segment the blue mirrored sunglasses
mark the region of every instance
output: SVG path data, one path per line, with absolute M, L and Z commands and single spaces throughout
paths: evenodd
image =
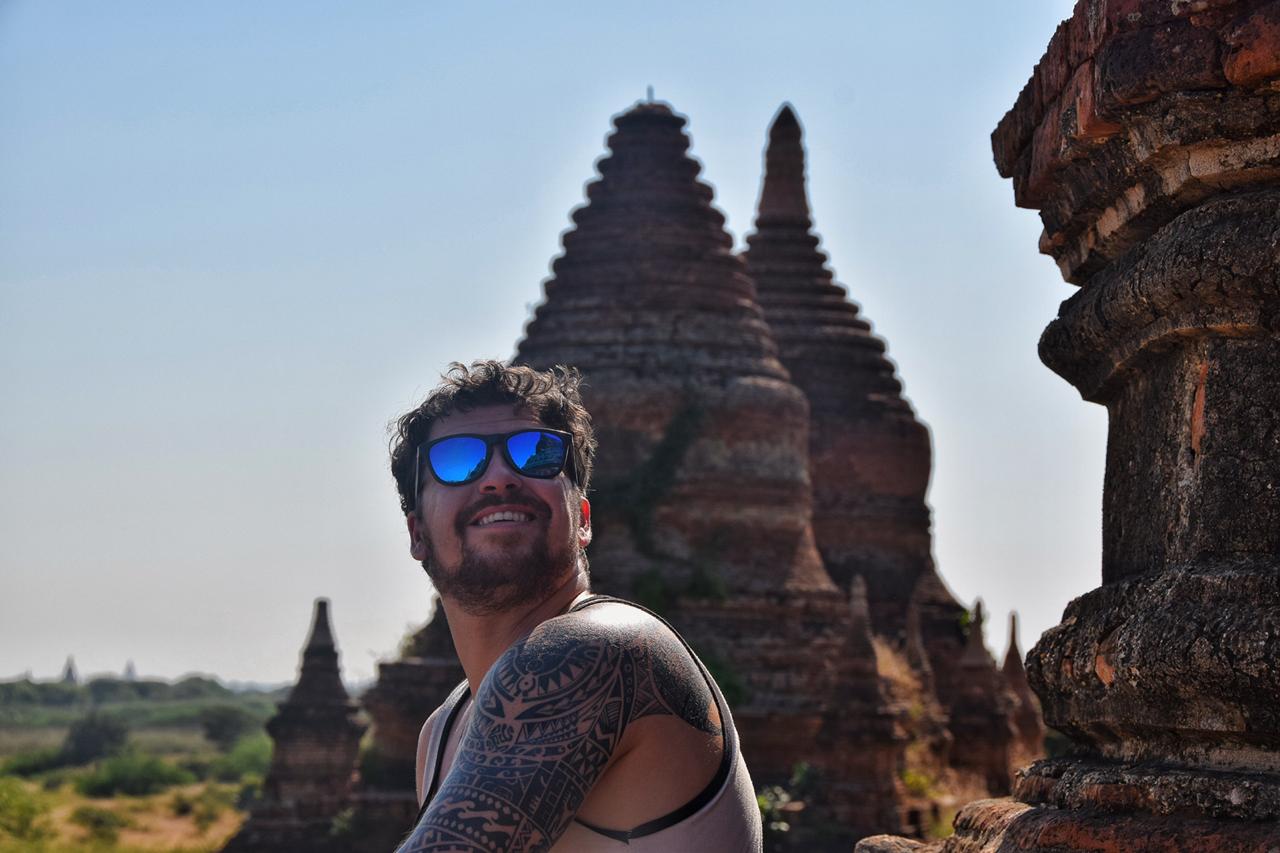
M 526 429 L 508 433 L 483 435 L 471 434 L 451 435 L 422 444 L 417 449 L 415 484 L 415 497 L 421 493 L 423 468 L 428 468 L 436 481 L 444 485 L 456 486 L 473 482 L 484 474 L 491 460 L 494 445 L 500 446 L 505 460 L 512 470 L 526 477 L 541 479 L 552 479 L 568 466 L 573 477 L 571 457 L 572 437 L 568 432 L 546 429 Z

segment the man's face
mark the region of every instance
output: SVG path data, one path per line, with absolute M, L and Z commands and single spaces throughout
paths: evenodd
M 487 469 L 477 480 L 456 487 L 439 483 L 424 469 L 416 509 L 407 516 L 412 556 L 422 562 L 439 593 L 475 613 L 498 612 L 540 599 L 557 588 L 576 568 L 578 554 L 591 540 L 590 507 L 564 472 L 552 479 L 527 478 L 509 468 L 500 446 L 494 446 Z M 546 426 L 528 414 L 506 405 L 491 405 L 453 414 L 434 423 L 428 441 L 459 434 L 496 434 Z

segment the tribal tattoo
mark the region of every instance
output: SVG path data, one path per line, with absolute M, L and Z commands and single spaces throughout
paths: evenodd
M 602 776 L 629 723 L 649 715 L 677 716 L 704 733 L 720 737 L 722 731 L 710 712 L 716 702 L 699 670 L 679 641 L 658 624 L 615 629 L 574 614 L 548 621 L 506 652 L 495 664 L 480 686 L 471 719 L 452 766 L 433 801 L 398 853 L 473 853 L 479 851 L 546 851 L 565 831 L 590 790 Z

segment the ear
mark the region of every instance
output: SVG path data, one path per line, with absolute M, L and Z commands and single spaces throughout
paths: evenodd
M 580 502 L 580 519 L 578 529 L 578 544 L 581 549 L 585 549 L 592 541 L 591 513 L 591 507 L 589 502 L 584 496 Z
M 429 551 L 424 524 L 417 512 L 413 511 L 406 515 L 406 521 L 410 539 L 410 554 L 416 560 L 423 563 L 428 557 Z

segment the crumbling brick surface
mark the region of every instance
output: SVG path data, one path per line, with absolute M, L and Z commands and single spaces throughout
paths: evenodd
M 1274 59 L 1274 3 L 1192 0 L 1173 2 L 1082 0 L 992 139 L 998 169 L 1014 182 L 1016 203 L 1040 209 L 1046 227 L 1040 246 L 1082 290 L 1065 303 L 1041 340 L 1041 358 L 1089 399 L 1108 406 L 1109 432 L 1103 500 L 1102 586 L 1068 605 L 1061 624 L 1045 633 L 1028 658 L 1028 679 L 1041 701 L 1047 722 L 1075 740 L 1075 755 L 1036 763 L 1020 775 L 1012 800 L 973 802 L 960 811 L 945 853 L 1280 850 L 1280 415 L 1280 130 Z M 1090 85 L 1092 119 L 1079 119 L 1084 85 Z M 1061 63 L 1094 70 L 1064 78 Z

